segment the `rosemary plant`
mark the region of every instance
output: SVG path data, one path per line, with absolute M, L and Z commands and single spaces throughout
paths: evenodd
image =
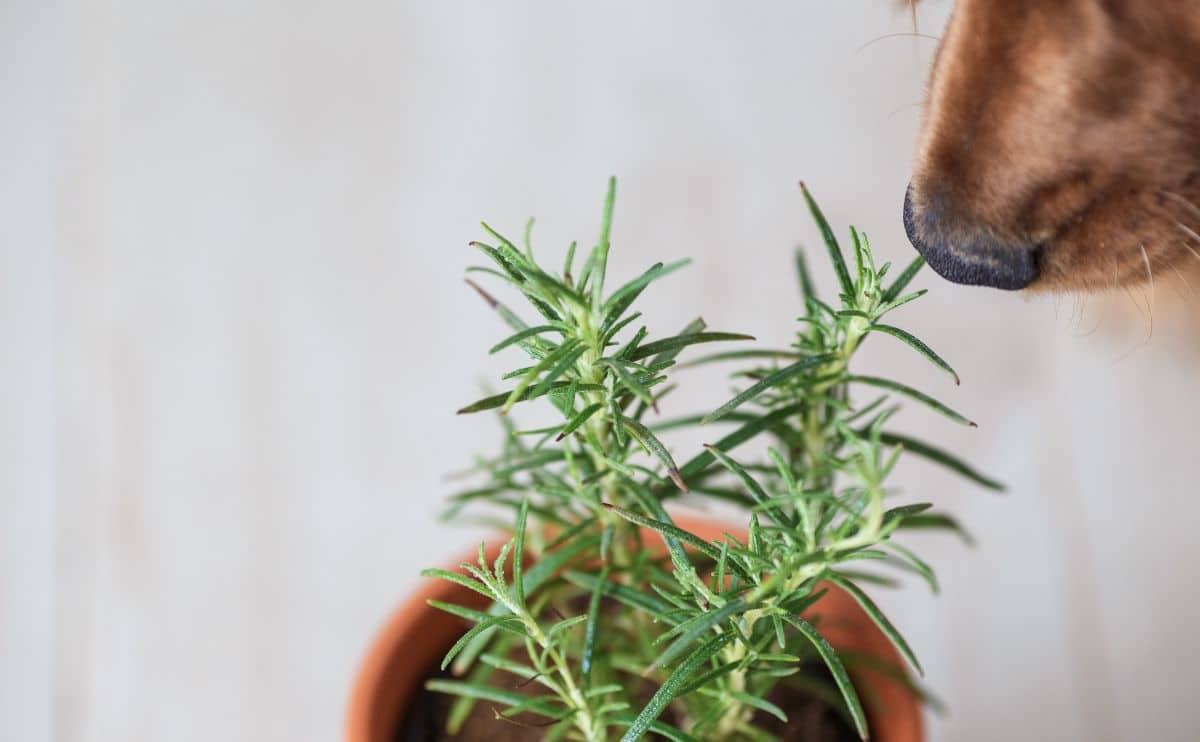
M 917 573 L 936 591 L 934 570 L 895 538 L 910 528 L 961 528 L 926 502 L 888 507 L 886 480 L 903 453 L 924 457 L 991 489 L 1000 487 L 949 453 L 886 429 L 900 397 L 926 405 L 959 424 L 974 424 L 937 400 L 898 381 L 852 372 L 853 355 L 873 333 L 903 341 L 957 381 L 952 368 L 923 342 L 882 318 L 925 292 L 903 293 L 923 264 L 919 258 L 888 283 L 889 265 L 876 266 L 866 237 L 850 228 L 852 264 L 848 264 L 832 230 L 806 189 L 803 194 L 823 237 L 841 292 L 833 305 L 816 297 L 801 253 L 795 257 L 805 308 L 793 346 L 782 350 L 737 348 L 691 362 L 738 362 L 739 393 L 709 414 L 660 422 L 656 415 L 678 369 L 677 356 L 695 344 L 751 341 L 750 335 L 709 331 L 699 318 L 673 336 L 651 340 L 633 307 L 643 290 L 687 263 L 657 264 L 611 292 L 605 284 L 616 183 L 610 181 L 599 236 L 577 269 L 575 243 L 558 270 L 535 259 L 527 227 L 520 247 L 484 223 L 489 241 L 472 243 L 493 265 L 472 269 L 512 286 L 538 317 L 532 324 L 469 280 L 511 332 L 490 350 L 521 353 L 525 363 L 504 376 L 512 388 L 468 405 L 460 413 L 499 410 L 507 433 L 499 456 L 477 460 L 478 486 L 453 496 L 450 513 L 480 502 L 507 509 L 512 537 L 494 557 L 480 545 L 477 561 L 461 564 L 461 573 L 431 568 L 423 574 L 449 580 L 483 596 L 485 608 L 431 603 L 473 625 L 444 657 L 457 679 L 432 679 L 427 688 L 459 696 L 448 719 L 451 732 L 460 727 L 474 703 L 485 702 L 508 722 L 541 728 L 547 739 L 635 740 L 650 732 L 672 739 L 771 739 L 763 720 L 787 714 L 767 697 L 814 657 L 828 667 L 850 723 L 866 739 L 866 717 L 844 663 L 819 630 L 820 599 L 830 588 L 847 591 L 918 673 L 921 668 L 909 644 L 861 587 L 881 580 L 867 565 L 896 566 Z M 663 504 L 690 489 L 694 496 L 718 498 L 745 506 L 745 540 L 729 535 L 712 543 L 675 525 Z M 658 435 L 667 429 L 721 423 L 735 427 L 679 466 Z M 552 424 L 520 429 L 509 413 L 519 406 L 539 405 L 550 411 Z M 756 438 L 770 442 L 765 456 L 743 461 L 733 450 Z M 854 392 L 874 388 L 878 398 L 859 406 Z

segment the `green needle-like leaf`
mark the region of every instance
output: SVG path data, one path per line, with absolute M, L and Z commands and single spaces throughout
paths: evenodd
M 859 284 L 857 288 L 856 294 L 862 292 L 861 282 L 865 279 L 873 277 L 863 269 L 867 266 L 864 257 L 864 246 L 865 234 L 862 241 L 860 239 L 858 231 L 851 225 L 848 231 L 850 231 L 856 268 L 855 275 L 859 277 Z
M 745 442 L 752 439 L 764 430 L 769 430 L 783 424 L 802 407 L 798 404 L 780 408 L 750 420 L 736 430 L 718 440 L 713 446 L 724 452 L 728 452 Z M 681 476 L 689 479 L 707 469 L 715 460 L 713 453 L 706 449 L 685 463 L 680 469 Z
M 712 332 L 696 332 L 655 341 L 641 346 L 634 350 L 629 356 L 629 360 L 635 361 L 669 351 L 675 351 L 694 344 L 722 341 L 745 340 L 754 340 L 754 336 L 736 333 Z
M 657 408 L 653 393 L 644 385 L 639 382 L 620 362 L 609 359 L 602 359 L 602 363 L 615 374 L 621 383 L 625 387 L 639 399 L 653 408 Z
M 668 602 L 654 595 L 630 588 L 616 583 L 602 581 L 599 576 L 578 570 L 569 570 L 564 573 L 564 578 L 571 583 L 590 591 L 601 590 L 605 597 L 610 597 L 619 602 L 652 615 L 659 615 L 672 611 L 672 606 Z
M 572 628 L 586 622 L 588 618 L 587 614 L 564 619 L 556 623 L 546 632 L 549 639 L 553 640 L 557 635 L 570 630 Z
M 655 367 L 674 360 L 683 348 L 676 348 L 666 350 L 651 359 L 649 365 Z M 686 325 L 677 335 L 684 336 L 696 334 L 705 330 L 707 326 L 703 318 L 698 317 Z
M 485 585 L 461 574 L 442 569 L 434 568 L 424 569 L 420 574 L 424 577 L 432 577 L 449 581 L 471 590 L 491 599 L 495 599 L 495 594 Z
M 568 374 L 586 351 L 586 346 L 579 344 L 559 357 L 556 363 L 546 373 L 529 394 L 535 397 L 540 396 L 548 391 L 552 384 L 565 374 Z
M 798 248 L 794 253 L 794 263 L 798 281 L 801 292 L 801 298 L 806 300 L 809 297 L 816 298 L 816 293 L 812 283 L 805 255 L 803 250 Z
M 511 328 L 518 331 L 526 329 L 528 325 L 510 309 L 477 284 L 469 279 L 465 279 L 465 282 L 480 295 L 483 299 L 502 319 Z
M 479 656 L 480 662 L 497 669 L 503 670 L 519 677 L 529 680 L 544 680 L 543 676 L 539 676 L 536 670 L 530 667 L 515 661 L 489 653 L 486 653 Z M 547 685 L 547 687 L 553 687 L 553 685 Z
M 571 358 L 572 354 L 582 346 L 578 341 L 569 341 L 564 343 L 548 355 L 521 378 L 501 407 L 502 414 L 507 413 L 516 402 L 521 401 L 527 396 L 533 398 L 549 390 L 550 386 L 541 384 L 533 386 L 540 376 L 552 368 L 557 369 L 561 367 L 561 361 Z M 524 394 L 528 389 L 532 389 L 528 395 Z
M 516 602 L 519 607 L 525 607 L 525 594 L 523 578 L 523 563 L 525 547 L 526 526 L 529 510 L 529 501 L 527 497 L 522 499 L 517 518 L 516 530 L 513 542 L 513 589 L 515 593 Z
M 842 291 L 850 295 L 854 295 L 854 285 L 849 275 L 845 260 L 833 231 L 821 210 L 811 195 L 805 184 L 801 181 L 800 186 L 805 200 L 813 218 L 817 225 L 827 249 Z
M 900 445 L 907 452 L 941 465 L 986 488 L 997 491 L 1002 491 L 1006 488 L 1002 483 L 981 473 L 954 455 L 944 450 L 902 434 L 885 431 L 879 433 L 881 442 L 887 445 Z M 865 433 L 861 430 L 860 435 Z
M 893 508 L 884 513 L 881 529 L 885 531 L 896 528 L 906 519 L 926 511 L 932 507 L 932 503 L 918 503 Z
M 940 587 L 934 571 L 931 566 L 910 550 L 894 542 L 887 542 L 886 547 L 894 552 L 900 560 L 923 578 L 929 586 L 932 593 L 936 596 L 940 591 Z
M 463 606 L 430 599 L 426 602 L 430 606 L 467 620 L 474 622 L 480 622 L 488 620 L 493 617 L 488 614 Z
M 836 573 L 831 573 L 826 577 L 829 581 L 845 590 L 865 612 L 892 643 L 900 653 L 920 675 L 924 674 L 922 667 L 905 639 L 886 617 L 874 602 L 856 585 L 851 581 Z
M 788 720 L 786 713 L 778 706 L 763 698 L 760 698 L 744 692 L 734 690 L 729 692 L 731 697 L 741 703 L 769 714 L 786 724 Z
M 528 696 L 519 692 L 505 690 L 489 686 L 444 679 L 434 679 L 426 682 L 425 687 L 431 691 L 467 697 L 514 706 L 521 705 L 525 710 L 547 717 L 558 718 L 564 710 L 553 703 L 552 697 L 532 699 Z
M 637 278 L 622 286 L 609 297 L 605 302 L 602 309 L 604 316 L 601 327 L 606 328 L 619 319 L 622 315 L 648 285 L 652 282 L 686 266 L 690 263 L 690 259 L 683 259 L 667 265 L 657 263 Z
M 796 351 L 755 349 L 751 350 L 722 352 L 703 356 L 680 363 L 677 369 L 689 368 L 722 361 L 758 359 L 780 359 L 797 360 L 800 356 Z
M 620 320 L 607 329 L 603 331 L 601 345 L 606 346 L 612 342 L 616 335 L 630 323 L 640 318 L 642 314 L 641 312 L 634 312 Z
M 843 697 L 857 732 L 864 741 L 868 738 L 868 729 L 866 717 L 856 691 L 845 668 L 833 647 L 827 641 L 810 623 L 794 616 L 784 615 L 782 619 L 799 630 L 804 638 L 812 645 L 828 668 Z
M 750 493 L 754 500 L 760 505 L 770 502 L 772 498 L 744 467 L 714 446 L 706 445 L 705 447 L 721 464 L 738 478 Z M 787 517 L 775 507 L 767 506 L 763 508 L 779 525 L 794 526 L 794 519 Z
M 896 327 L 876 323 L 872 325 L 871 331 L 882 332 L 897 338 L 916 350 L 937 366 L 949 374 L 954 380 L 956 385 L 961 383 L 958 375 L 950 365 L 927 345 L 916 337 L 906 331 Z
M 532 231 L 536 220 L 532 217 L 527 220 L 523 235 L 523 240 L 526 258 L 532 263 L 534 262 L 534 258 L 531 240 Z
M 881 299 L 881 303 L 884 304 L 894 301 L 918 273 L 925 264 L 924 257 L 918 256 L 912 261 L 885 292 Z
M 972 546 L 976 543 L 973 537 L 957 520 L 950 516 L 942 513 L 928 513 L 907 518 L 899 525 L 899 529 L 908 530 L 928 529 L 933 530 L 945 530 L 957 534 L 967 546 Z
M 503 349 L 511 345 L 547 332 L 564 332 L 560 327 L 552 325 L 542 325 L 524 329 L 506 338 L 489 349 L 489 354 L 494 354 Z
M 485 254 L 507 274 L 512 283 L 518 286 L 525 283 L 526 279 L 518 266 L 520 257 L 516 256 L 518 260 L 513 260 L 513 254 L 507 255 L 498 249 L 480 242 L 471 242 L 471 246 L 475 247 Z
M 490 616 L 474 626 L 459 638 L 443 658 L 440 667 L 444 670 L 459 652 L 471 642 L 476 636 L 489 629 L 505 624 L 520 623 L 520 617 L 509 615 L 507 616 Z
M 769 389 L 779 385 L 804 371 L 815 368 L 834 360 L 837 357 L 832 354 L 824 354 L 803 359 L 773 373 L 740 393 L 703 419 L 701 423 L 706 424 L 717 420 L 736 409 L 742 404 Z
M 543 555 L 528 569 L 524 571 L 523 580 L 523 588 L 526 595 L 530 594 L 582 554 L 597 547 L 601 538 L 601 534 L 593 534 L 584 535 L 552 552 Z
M 573 384 L 578 392 L 594 391 L 603 391 L 604 387 L 598 384 L 580 383 L 561 381 L 550 384 L 548 388 L 540 390 L 538 394 L 526 393 L 519 395 L 516 401 L 526 401 L 545 394 L 559 390 L 565 390 Z M 468 414 L 502 407 L 509 398 L 514 395 L 511 391 L 484 398 L 458 410 L 456 414 Z
M 651 721 L 648 725 L 648 731 L 655 733 L 673 742 L 698 742 L 697 739 L 674 726 L 660 721 Z M 637 722 L 632 714 L 623 713 L 613 715 L 612 720 L 616 723 L 628 727 Z
M 598 627 L 601 601 L 608 578 L 609 570 L 606 565 L 596 580 L 591 592 L 588 608 L 583 649 L 581 654 L 580 671 L 582 684 L 585 688 L 590 685 L 593 660 L 599 628 Z
M 885 304 L 881 304 L 875 311 L 876 318 L 881 317 L 902 306 L 923 296 L 929 292 L 926 288 L 918 291 L 902 296 Z
M 571 418 L 558 435 L 556 440 L 560 441 L 567 436 L 571 434 L 587 421 L 591 416 L 604 407 L 604 403 L 593 403 Z
M 682 633 L 665 649 L 661 652 L 648 669 L 647 673 L 651 672 L 660 667 L 668 666 L 696 640 L 724 621 L 744 611 L 748 608 L 741 598 L 736 598 L 719 609 L 706 611 L 693 619 L 677 627 Z
M 606 195 L 599 239 L 589 259 L 592 276 L 591 284 L 592 294 L 592 307 L 598 311 L 602 305 L 602 296 L 610 247 L 610 238 L 612 221 L 616 190 L 616 179 L 610 176 Z
M 573 283 L 571 279 L 575 254 L 577 247 L 577 243 L 573 240 L 569 246 L 564 261 L 563 272 L 564 280 L 569 284 Z
M 849 382 L 865 384 L 882 388 L 904 395 L 929 407 L 935 411 L 956 422 L 972 427 L 978 427 L 974 422 L 930 396 L 901 383 L 879 377 L 867 376 L 848 376 L 845 381 Z
M 502 250 L 508 258 L 519 264 L 526 265 L 526 257 L 521 254 L 513 243 L 495 229 L 485 222 L 481 221 L 480 226 L 500 244 Z
M 685 492 L 689 491 L 670 453 L 652 432 L 643 424 L 630 418 L 621 416 L 619 422 L 645 448 L 661 461 L 667 468 L 668 475 L 680 490 Z
M 666 707 L 695 671 L 720 651 L 729 640 L 728 635 L 720 635 L 698 648 L 683 661 L 652 697 L 646 706 L 638 715 L 623 737 L 621 742 L 633 742 L 641 738 Z
M 648 333 L 647 328 L 643 325 L 635 334 L 614 356 L 615 359 L 628 360 L 630 355 L 639 345 Z

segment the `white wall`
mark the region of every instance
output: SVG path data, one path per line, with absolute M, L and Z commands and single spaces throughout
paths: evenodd
M 796 309 L 787 256 L 796 240 L 815 241 L 794 185 L 803 176 L 840 226 L 853 219 L 887 258 L 909 257 L 898 216 L 931 40 L 883 35 L 909 30 L 907 17 L 883 0 L 732 3 L 178 2 L 60 0 L 0 7 L 2 114 L 0 211 L 0 740 L 329 740 L 337 737 L 350 676 L 370 634 L 424 566 L 455 554 L 475 534 L 434 524 L 445 473 L 496 440 L 490 422 L 451 415 L 495 366 L 481 353 L 503 333 L 460 280 L 481 217 L 515 232 L 532 213 L 544 252 L 593 235 L 606 175 L 621 179 L 613 273 L 625 276 L 655 260 L 692 255 L 696 264 L 645 297 L 653 329 L 669 330 L 701 311 L 711 325 L 786 341 Z M 928 681 L 953 711 L 932 723 L 934 740 L 1189 740 L 1200 718 L 1189 692 L 1200 680 L 1200 596 L 1195 579 L 1197 358 L 1190 330 L 1160 311 L 1150 343 L 1129 299 L 1078 316 L 1071 303 L 953 287 L 924 277 L 933 293 L 903 317 L 957 366 L 965 383 L 955 389 L 897 344 L 871 344 L 869 362 L 940 394 L 982 423 L 966 432 L 914 409 L 908 427 L 957 448 L 1012 485 L 1007 496 L 986 495 L 919 464 L 903 470 L 913 496 L 928 496 L 959 514 L 979 537 L 976 550 L 933 538 L 924 550 L 940 566 L 945 592 L 933 600 L 918 587 L 882 598 L 925 661 Z M 945 0 L 922 6 L 922 30 L 937 34 L 949 8 Z M 722 386 L 688 392 L 689 410 L 722 394 Z

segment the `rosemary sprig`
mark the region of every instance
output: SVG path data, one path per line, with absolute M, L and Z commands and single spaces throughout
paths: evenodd
M 807 188 L 803 195 L 821 232 L 840 289 L 835 303 L 816 296 L 803 255 L 795 257 L 804 310 L 792 347 L 713 352 L 691 363 L 750 362 L 733 373 L 748 384 L 708 414 L 655 423 L 662 401 L 674 387 L 678 356 L 700 344 L 754 340 L 750 335 L 709 331 L 699 319 L 674 336 L 651 340 L 632 307 L 643 292 L 687 263 L 658 264 L 611 292 L 606 289 L 616 183 L 610 180 L 598 238 L 576 274 L 574 242 L 558 271 L 536 262 L 527 224 L 522 250 L 487 224 L 488 241 L 471 243 L 492 265 L 474 269 L 508 284 L 540 318 L 531 323 L 472 283 L 510 331 L 491 352 L 520 350 L 525 365 L 506 375 L 513 387 L 463 407 L 459 413 L 499 410 L 507 433 L 499 455 L 478 459 L 473 470 L 483 481 L 452 498 L 450 513 L 472 504 L 509 510 L 514 536 L 494 562 L 463 563 L 461 572 L 425 571 L 482 594 L 491 602 L 487 611 L 436 604 L 472 625 L 444 658 L 464 680 L 431 680 L 427 687 L 460 697 L 449 721 L 454 732 L 478 699 L 507 707 L 503 714 L 544 729 L 547 739 L 634 740 L 651 731 L 671 739 L 762 739 L 764 717 L 787 718 L 767 696 L 809 657 L 827 664 L 849 719 L 865 739 L 868 731 L 862 706 L 842 659 L 805 615 L 820 612 L 820 599 L 831 586 L 847 591 L 918 673 L 917 654 L 862 587 L 877 580 L 869 565 L 899 567 L 938 585 L 931 567 L 894 539 L 909 528 L 961 529 L 951 517 L 931 511 L 929 502 L 887 506 L 895 491 L 886 481 L 906 449 L 992 489 L 998 486 L 947 451 L 887 430 L 898 397 L 926 405 L 959 423 L 974 424 L 935 398 L 894 380 L 852 372 L 853 357 L 872 333 L 899 339 L 958 381 L 952 367 L 923 341 L 882 319 L 925 292 L 903 293 L 922 265 L 919 258 L 888 284 L 889 265 L 877 267 L 866 236 L 850 229 L 850 261 Z M 696 497 L 719 497 L 746 505 L 747 538 L 707 541 L 673 523 L 662 502 L 691 487 Z M 739 427 L 679 465 L 658 432 L 720 421 Z M 520 431 L 511 417 L 531 404 L 550 409 L 556 423 Z M 772 440 L 765 460 L 745 460 L 733 450 L 761 436 Z M 667 555 L 659 559 L 643 540 L 645 531 L 658 532 Z M 493 669 L 518 677 L 522 693 L 495 681 Z M 856 394 L 865 387 L 877 398 L 860 407 Z

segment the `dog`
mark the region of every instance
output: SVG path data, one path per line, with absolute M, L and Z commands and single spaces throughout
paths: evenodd
M 910 241 L 937 273 L 953 282 L 1014 290 L 1090 292 L 1145 283 L 1159 272 L 1187 270 L 1189 260 L 1200 266 L 1200 0 L 957 0 L 932 65 L 910 184 L 904 199 L 903 220 Z

